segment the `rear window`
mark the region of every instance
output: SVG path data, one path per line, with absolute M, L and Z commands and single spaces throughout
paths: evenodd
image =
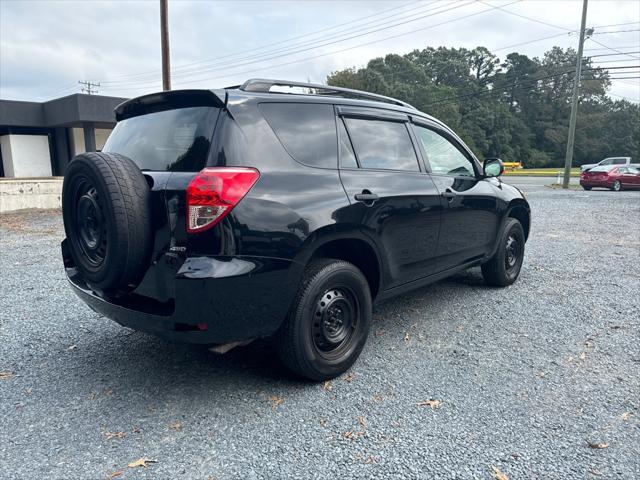
M 103 151 L 119 153 L 132 159 L 142 170 L 163 171 L 199 171 L 206 165 L 207 157 L 219 109 L 211 107 L 191 107 L 187 108 L 162 111 L 125 119 L 117 124 L 104 146 Z
M 336 126 L 333 105 L 323 104 L 284 103 L 261 103 L 260 108 L 267 121 L 286 150 L 295 160 L 310 166 L 328 168 L 337 168 L 337 145 Z

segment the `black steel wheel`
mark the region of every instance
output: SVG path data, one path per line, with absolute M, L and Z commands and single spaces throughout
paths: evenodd
M 486 283 L 492 286 L 500 286 L 502 287 L 510 285 L 518 278 L 524 258 L 525 246 L 525 235 L 522 226 L 518 220 L 514 218 L 508 218 L 505 222 L 502 232 L 498 240 L 498 245 L 495 254 L 487 262 L 482 265 L 482 273 Z
M 73 197 L 71 201 L 76 207 L 69 212 L 70 217 L 77 235 L 71 236 L 70 240 L 83 259 L 82 263 L 92 270 L 98 269 L 103 263 L 106 257 L 108 241 L 107 222 L 105 218 L 105 208 L 97 190 L 90 179 L 83 175 L 79 175 L 73 182 L 69 194 Z
M 333 378 L 348 370 L 360 354 L 367 339 L 371 317 L 372 303 L 368 282 L 360 270 L 348 262 L 331 259 L 320 259 L 312 262 L 305 271 L 302 283 L 292 305 L 291 309 L 277 335 L 278 351 L 283 363 L 301 376 L 317 381 Z
M 62 197 L 63 217 L 68 248 L 75 267 L 89 285 L 95 289 L 103 291 L 133 288 L 148 268 L 152 245 L 149 199 L 149 186 L 139 168 L 129 159 L 118 154 L 93 152 L 79 155 L 70 163 L 65 174 Z

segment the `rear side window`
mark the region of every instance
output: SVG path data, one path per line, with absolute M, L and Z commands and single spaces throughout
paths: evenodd
M 211 107 L 191 107 L 181 109 L 167 110 L 129 118 L 119 122 L 110 135 L 103 149 L 105 151 L 119 153 L 132 159 L 142 170 L 163 171 L 198 171 L 205 167 L 219 109 Z
M 261 103 L 260 108 L 267 121 L 286 150 L 295 160 L 310 166 L 337 169 L 337 147 L 336 126 L 333 105 L 324 104 L 283 103 Z
M 415 171 L 420 171 L 416 154 L 405 123 L 371 119 L 355 118 L 344 118 L 361 168 Z

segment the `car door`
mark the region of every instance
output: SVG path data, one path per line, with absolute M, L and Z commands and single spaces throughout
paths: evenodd
M 640 187 L 640 170 L 636 169 L 633 167 L 619 167 L 620 178 L 621 182 L 624 187 L 631 188 L 636 188 Z
M 496 180 L 483 178 L 480 173 L 482 168 L 470 152 L 454 134 L 434 122 L 414 119 L 413 128 L 431 176 L 442 198 L 443 210 L 437 256 L 443 268 L 452 268 L 475 260 L 491 252 L 494 247 L 500 223 L 500 210 L 496 193 Z
M 391 288 L 434 273 L 436 269 L 433 260 L 436 254 L 440 224 L 441 206 L 438 191 L 419 160 L 409 127 L 407 115 L 380 109 L 370 109 L 354 107 L 336 107 L 339 140 L 340 178 L 351 204 L 345 211 L 341 212 L 339 221 L 358 225 L 374 239 L 382 253 L 383 279 L 386 288 Z

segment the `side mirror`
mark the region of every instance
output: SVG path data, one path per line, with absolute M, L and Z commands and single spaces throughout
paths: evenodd
M 489 158 L 485 160 L 483 165 L 484 177 L 498 177 L 504 173 L 504 166 L 502 161 L 498 158 Z

